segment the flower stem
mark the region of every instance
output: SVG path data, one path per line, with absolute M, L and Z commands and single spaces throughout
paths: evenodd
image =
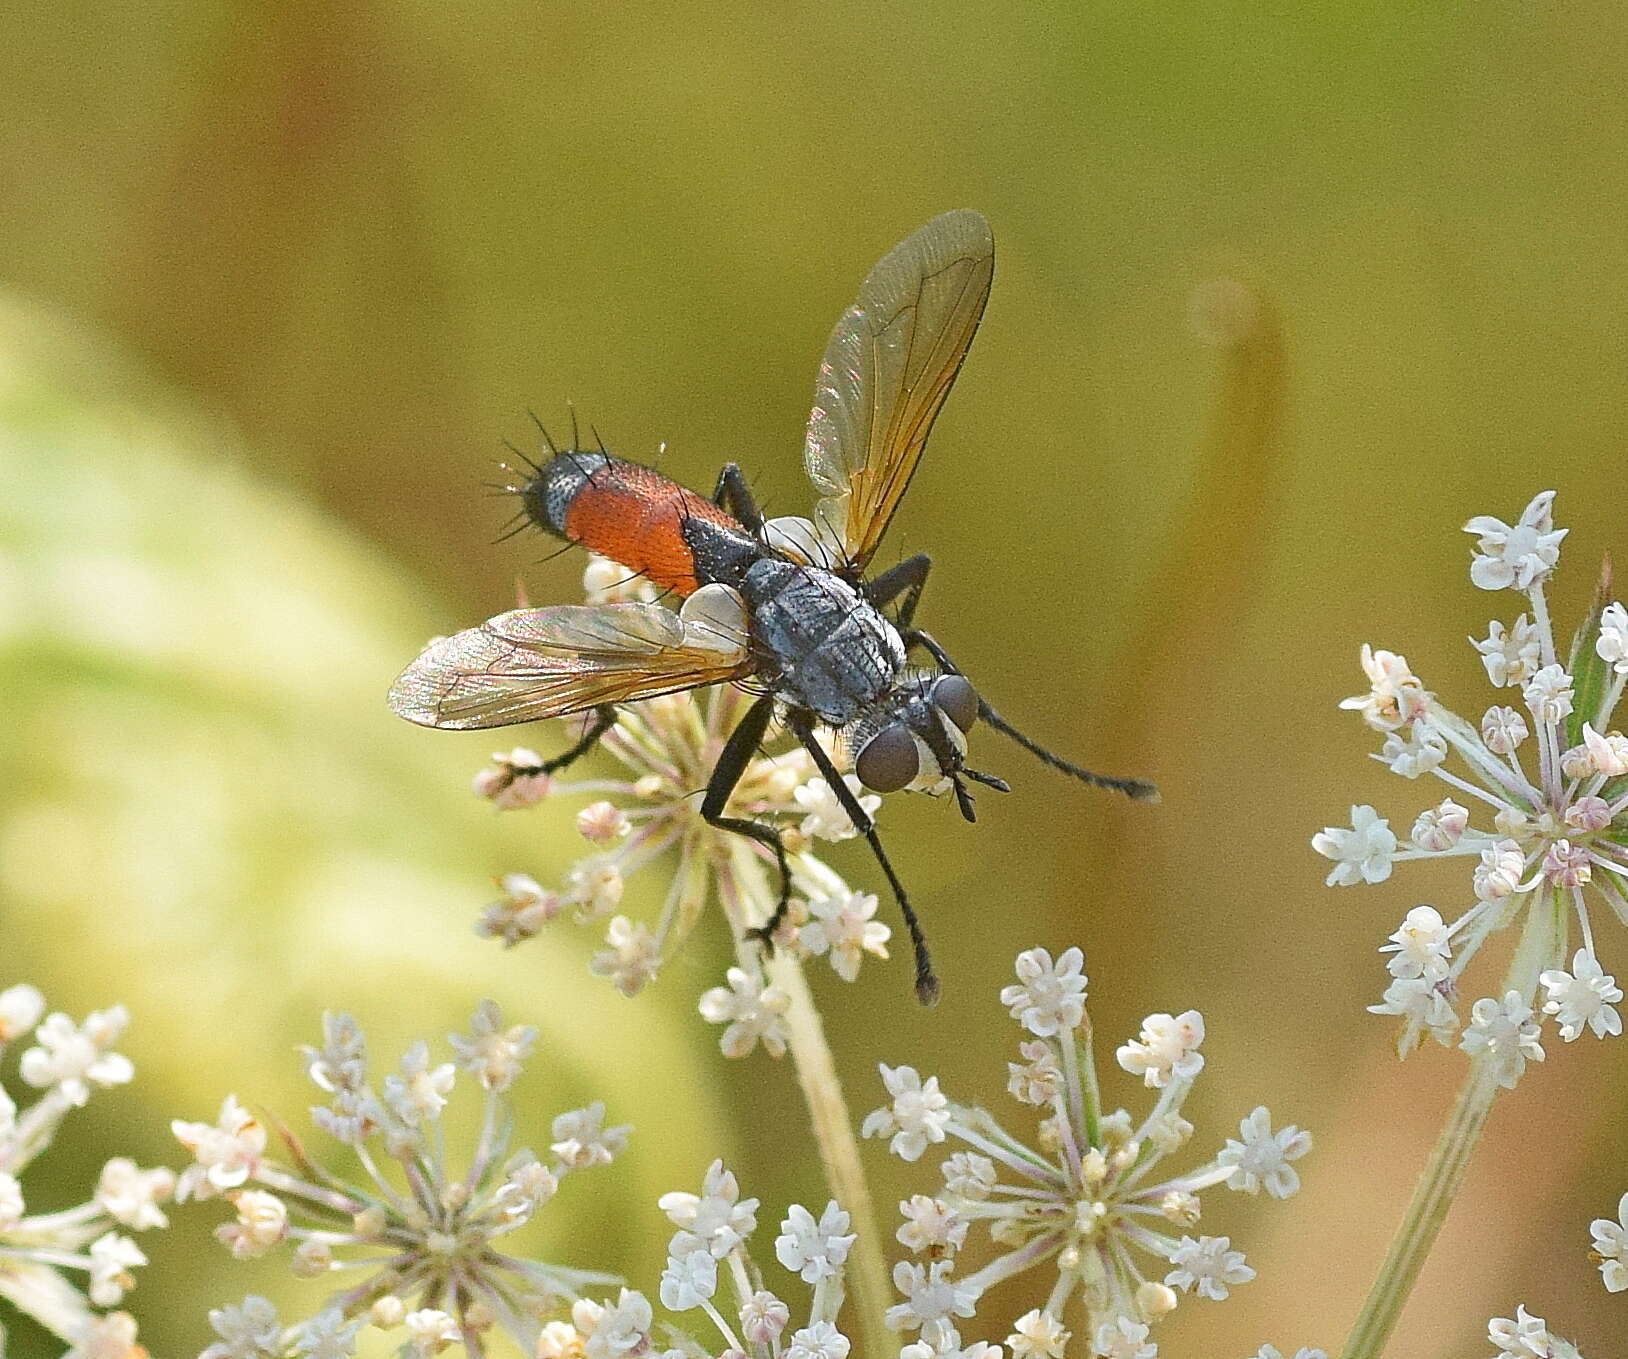
M 1499 1087 L 1484 1059 L 1476 1058 L 1458 1094 L 1451 1113 L 1343 1351 L 1340 1359 L 1379 1359 L 1457 1193 Z
M 832 1195 L 848 1215 L 857 1238 L 849 1256 L 849 1276 L 854 1285 L 858 1315 L 855 1354 L 881 1356 L 898 1347 L 898 1338 L 884 1323 L 891 1295 L 883 1246 L 854 1131 L 822 1022 L 799 961 L 780 949 L 769 965 L 771 980 L 791 999 L 786 1015 L 790 1049 Z
M 1341 1353 L 1341 1359 L 1379 1359 L 1464 1179 L 1470 1161 L 1500 1087 L 1493 1061 L 1483 1055 L 1471 1060 L 1470 1069 L 1367 1298 Z M 1558 938 L 1563 939 L 1564 904 L 1557 892 L 1530 903 L 1523 931 L 1500 994 L 1514 990 L 1529 1001 L 1535 992 L 1539 972 L 1547 965 Z

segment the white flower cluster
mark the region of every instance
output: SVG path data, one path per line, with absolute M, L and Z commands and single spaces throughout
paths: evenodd
M 1559 655 L 1544 592 L 1567 531 L 1552 525 L 1552 491 L 1535 497 L 1513 525 L 1481 515 L 1464 526 L 1476 539 L 1471 581 L 1484 590 L 1523 593 L 1528 607 L 1510 624 L 1491 622 L 1486 638 L 1472 641 L 1495 688 L 1518 690 L 1518 703 L 1494 704 L 1473 724 L 1447 708 L 1416 678 L 1403 655 L 1363 646 L 1361 659 L 1370 690 L 1343 702 L 1384 738 L 1378 760 L 1409 780 L 1428 776 L 1448 786 L 1448 796 L 1419 813 L 1405 843 L 1371 805 L 1354 806 L 1350 828 L 1328 827 L 1312 838 L 1313 848 L 1333 861 L 1329 885 L 1384 882 L 1397 862 L 1457 856 L 1468 861 L 1472 904 L 1450 923 L 1429 906 L 1412 910 L 1386 946 L 1391 981 L 1374 1012 L 1401 1018 L 1398 1051 L 1405 1056 L 1426 1035 L 1484 1059 L 1501 1085 L 1514 1086 L 1529 1060 L 1541 1060 L 1544 1016 L 1554 1017 L 1562 1040 L 1619 1034 L 1621 990 L 1596 957 L 1591 902 L 1628 924 L 1628 739 L 1609 725 L 1628 678 L 1628 609 L 1608 599 L 1608 576 L 1569 656 Z M 1463 1031 L 1456 1003 L 1459 977 L 1490 935 L 1521 921 L 1521 934 L 1510 973 L 1499 994 L 1476 1001 Z M 1474 826 L 1473 808 L 1491 823 Z
M 135 1074 L 130 1060 L 112 1050 L 128 1023 L 122 1006 L 90 1014 L 81 1024 L 62 1013 L 46 1013 L 45 999 L 35 987 L 21 983 L 0 991 L 0 1053 L 31 1036 L 33 1045 L 22 1050 L 17 1069 L 23 1083 L 39 1094 L 23 1107 L 0 1086 L 0 1296 L 70 1346 L 69 1359 L 139 1359 L 147 1352 L 137 1343 L 135 1322 L 123 1311 L 99 1316 L 93 1309 L 118 1306 L 135 1282 L 132 1271 L 148 1261 L 128 1232 L 162 1228 L 168 1222 L 162 1207 L 175 1189 L 175 1174 L 164 1168 L 144 1170 L 123 1156 L 105 1162 L 90 1198 L 76 1206 L 45 1212 L 30 1211 L 22 1180 L 27 1169 L 50 1145 L 68 1114 L 86 1104 L 95 1090 L 126 1084 Z
M 546 1162 L 527 1149 L 508 1153 L 512 1116 L 506 1096 L 535 1038 L 534 1029 L 506 1025 L 490 1000 L 478 1008 L 469 1033 L 450 1037 L 455 1061 L 434 1064 L 426 1043 L 415 1043 L 377 1088 L 371 1083 L 363 1033 L 348 1015 L 325 1015 L 323 1046 L 304 1049 L 309 1077 L 329 1098 L 312 1112 L 316 1126 L 351 1149 L 363 1175 L 348 1180 L 319 1166 L 292 1135 L 282 1131 L 287 1161 L 268 1156 L 266 1129 L 229 1094 L 215 1124 L 175 1121 L 172 1130 L 194 1159 L 181 1176 L 178 1198 L 226 1198 L 237 1215 L 215 1233 L 236 1258 L 254 1258 L 286 1246 L 296 1276 L 350 1281 L 328 1296 L 314 1316 L 286 1328 L 269 1302 L 257 1295 L 209 1314 L 218 1339 L 204 1359 L 274 1359 L 292 1353 L 319 1359 L 342 1359 L 354 1353 L 364 1324 L 404 1335 L 403 1354 L 418 1359 L 457 1342 L 472 1356 L 484 1354 L 484 1336 L 496 1326 L 531 1353 L 558 1308 L 580 1298 L 583 1287 L 611 1282 L 609 1276 L 532 1261 L 500 1250 L 499 1239 L 529 1222 L 574 1171 L 609 1164 L 625 1145 L 629 1128 L 605 1126 L 602 1104 L 557 1116 Z M 462 1070 L 484 1091 L 484 1117 L 469 1165 L 449 1165 L 441 1119 Z
M 783 1045 L 776 1012 L 780 999 L 764 980 L 758 947 L 744 943 L 748 931 L 767 922 L 779 895 L 767 847 L 709 824 L 700 816 L 700 796 L 730 734 L 744 714 L 751 696 L 728 684 L 704 692 L 673 694 L 623 706 L 599 746 L 626 768 L 622 778 L 568 781 L 543 774 L 540 754 L 523 748 L 497 753 L 474 780 L 474 791 L 503 809 L 529 806 L 554 796 L 588 795 L 595 799 L 577 813 L 576 826 L 591 850 L 570 870 L 559 890 L 547 890 L 531 876 L 515 872 L 498 879 L 502 896 L 486 908 L 476 931 L 513 946 L 567 911 L 578 922 L 606 921 L 605 947 L 591 961 L 592 970 L 631 996 L 647 985 L 684 942 L 710 900 L 717 899 L 738 942 L 738 966 L 701 1001 L 704 1016 L 726 1027 L 720 1044 L 729 1057 L 744 1056 L 760 1043 L 775 1056 Z M 875 919 L 877 897 L 856 892 L 808 850 L 815 842 L 844 840 L 856 834 L 852 823 L 805 751 L 795 748 L 752 760 L 731 798 L 729 813 L 778 826 L 789 854 L 796 897 L 777 942 L 805 957 L 824 956 L 843 980 L 855 980 L 865 954 L 887 959 L 890 928 Z M 653 924 L 620 912 L 628 879 L 670 851 L 678 857 Z M 585 588 L 590 602 L 649 599 L 650 586 L 613 563 L 595 557 L 586 569 Z M 874 814 L 881 799 L 862 793 L 859 804 Z
M 1518 1307 L 1515 1318 L 1495 1318 L 1488 1323 L 1488 1340 L 1496 1349 L 1492 1359 L 1505 1359 L 1511 1355 L 1515 1359 L 1583 1359 L 1575 1344 L 1549 1333 L 1545 1319 L 1530 1315 L 1523 1305 Z
M 1612 1293 L 1628 1290 L 1628 1192 L 1619 1199 L 1616 1219 L 1602 1218 L 1594 1220 L 1591 1225 L 1593 1244 L 1592 1257 L 1598 1264 L 1605 1288 Z
M 889 1321 L 900 1329 L 922 1329 L 919 1358 L 958 1351 L 933 1348 L 956 1317 L 969 1317 L 985 1290 L 1028 1269 L 1056 1271 L 1046 1304 L 1024 1319 L 1010 1342 L 1015 1356 L 1062 1353 L 1064 1312 L 1073 1297 L 1081 1300 L 1094 1353 L 1119 1359 L 1154 1359 L 1149 1326 L 1176 1307 L 1182 1292 L 1219 1301 L 1255 1274 L 1226 1236 L 1192 1235 L 1201 1215 L 1200 1192 L 1217 1185 L 1284 1199 L 1300 1186 L 1294 1163 L 1311 1148 L 1311 1135 L 1291 1125 L 1274 1131 L 1267 1109 L 1257 1108 L 1210 1161 L 1178 1175 L 1160 1173 L 1159 1164 L 1190 1141 L 1194 1129 L 1180 1111 L 1202 1066 L 1203 1021 L 1197 1011 L 1149 1016 L 1138 1037 L 1117 1049 L 1118 1064 L 1160 1095 L 1140 1121 L 1124 1110 L 1102 1113 L 1081 951 L 1072 947 L 1057 957 L 1038 947 L 1017 956 L 1015 981 L 999 999 L 1028 1035 L 1009 1067 L 1008 1092 L 1040 1117 L 1033 1143 L 1012 1134 L 984 1109 L 952 1102 L 937 1083 L 908 1067 L 880 1068 L 891 1102 L 865 1119 L 863 1134 L 888 1139 L 893 1153 L 910 1162 L 949 1140 L 961 1144 L 941 1165 L 942 1189 L 904 1202 L 898 1239 L 920 1259 L 897 1267 L 894 1282 L 907 1301 L 894 1308 Z M 976 1227 L 1003 1253 L 973 1273 L 955 1279 L 957 1256 Z
M 785 1270 L 811 1289 L 802 1325 L 793 1326 L 792 1305 L 764 1287 L 762 1271 L 749 1250 L 757 1225 L 758 1199 L 741 1197 L 737 1178 L 718 1160 L 707 1170 L 699 1193 L 675 1192 L 663 1195 L 658 1204 L 676 1229 L 669 1244 L 669 1258 L 658 1289 L 661 1307 L 677 1316 L 698 1311 L 733 1359 L 847 1359 L 852 1343 L 836 1324 L 843 1301 L 845 1265 L 855 1236 L 849 1232 L 849 1215 L 832 1202 L 817 1217 L 803 1206 L 791 1206 L 774 1244 L 775 1257 Z M 717 1352 L 717 1343 L 707 1344 L 671 1327 L 677 1345 L 666 1349 L 653 1342 L 654 1311 L 645 1294 L 623 1288 L 616 1302 L 578 1302 L 569 1322 L 557 1321 L 544 1330 L 537 1359 L 620 1359 L 624 1356 L 646 1356 L 650 1359 L 688 1359 Z

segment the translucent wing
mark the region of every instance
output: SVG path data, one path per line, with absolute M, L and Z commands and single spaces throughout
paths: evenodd
M 681 614 L 650 604 L 615 604 L 515 610 L 431 644 L 393 684 L 388 700 L 394 713 L 423 726 L 456 729 L 490 728 L 563 715 L 744 677 L 753 669 L 738 595 L 723 586 L 709 586 L 687 599 Z
M 903 241 L 877 264 L 861 288 L 857 301 L 836 324 L 822 361 L 807 432 L 804 467 L 823 498 L 815 518 L 840 531 L 846 556 L 862 567 L 876 550 L 917 466 L 931 428 L 962 363 L 982 315 L 993 275 L 994 245 L 988 222 L 976 211 L 960 210 L 939 216 Z

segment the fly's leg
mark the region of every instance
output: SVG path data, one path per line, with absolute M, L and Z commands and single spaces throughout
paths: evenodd
M 813 759 L 822 776 L 843 807 L 858 832 L 865 837 L 888 879 L 912 941 L 916 971 L 915 988 L 918 1000 L 924 1005 L 935 1005 L 939 996 L 939 983 L 933 970 L 926 941 L 902 883 L 884 852 L 873 821 L 815 737 L 813 723 L 807 715 L 793 708 L 787 723 Z
M 899 563 L 868 582 L 866 589 L 872 602 L 878 607 L 884 606 L 897 597 L 903 596 L 897 612 L 897 625 L 902 632 L 909 630 L 932 565 L 931 558 L 926 554 L 917 554 Z
M 710 825 L 751 838 L 773 850 L 780 872 L 780 892 L 776 907 L 768 922 L 748 932 L 748 937 L 757 939 L 770 951 L 773 946 L 773 935 L 783 921 L 788 910 L 790 879 L 786 855 L 780 834 L 774 827 L 746 818 L 726 816 L 724 812 L 730 797 L 763 739 L 774 711 L 774 696 L 766 694 L 756 700 L 725 743 L 709 781 L 701 807 L 701 815 Z
M 749 532 L 755 536 L 760 533 L 763 523 L 762 514 L 738 464 L 729 461 L 720 471 L 712 498 L 713 503 L 735 515 Z
M 1085 769 L 1053 753 L 1017 729 L 1005 719 L 980 695 L 978 702 L 980 719 L 997 731 L 1007 736 L 1048 766 L 1090 785 L 1121 792 L 1135 801 L 1159 802 L 1159 794 L 1155 785 L 1146 781 L 1108 776 Z M 919 645 L 948 673 L 961 673 L 951 657 L 931 635 L 920 629 L 910 628 L 903 635 L 907 649 Z
M 615 724 L 616 711 L 613 705 L 603 705 L 594 709 L 593 717 L 578 742 L 562 754 L 544 762 L 534 771 L 524 771 L 550 775 L 566 768 L 593 748 L 604 734 Z

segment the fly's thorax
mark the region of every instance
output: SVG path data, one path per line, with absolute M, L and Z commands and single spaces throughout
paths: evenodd
M 741 584 L 752 623 L 753 640 L 766 666 L 778 673 L 778 685 L 787 697 L 834 727 L 846 727 L 889 695 L 904 664 L 904 645 L 895 627 L 848 582 L 823 568 L 766 557 L 750 565 Z

